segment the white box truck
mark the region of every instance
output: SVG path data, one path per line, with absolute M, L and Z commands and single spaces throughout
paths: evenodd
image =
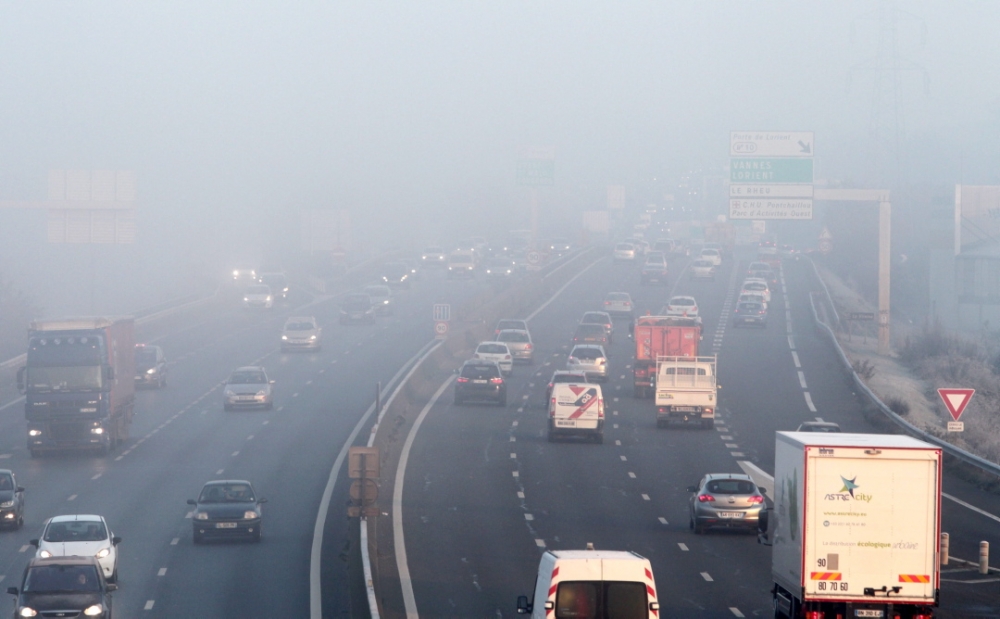
M 942 455 L 940 448 L 912 438 L 895 435 L 777 432 L 775 453 L 774 508 L 761 522 L 761 541 L 772 544 L 773 593 L 776 617 L 816 619 L 882 618 L 887 619 L 930 619 L 938 603 L 941 477 Z

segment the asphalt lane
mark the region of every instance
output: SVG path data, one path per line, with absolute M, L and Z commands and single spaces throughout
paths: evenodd
M 138 338 L 162 345 L 171 361 L 167 388 L 139 392 L 131 439 L 123 450 L 106 457 L 70 455 L 29 459 L 24 444 L 23 405 L 6 408 L 0 417 L 0 466 L 12 467 L 27 490 L 26 525 L 21 531 L 0 533 L 0 578 L 14 586 L 34 549 L 26 541 L 39 534 L 43 519 L 61 513 L 99 513 L 125 541 L 119 547 L 121 588 L 115 595 L 115 609 L 124 616 L 303 617 L 309 614 L 309 554 L 316 511 L 332 462 L 351 430 L 373 400 L 376 381 L 387 382 L 398 368 L 432 337 L 430 313 L 433 302 L 458 302 L 489 289 L 485 281 L 451 282 L 433 272 L 409 290 L 398 293 L 395 316 L 379 319 L 375 327 L 337 325 L 338 310 L 332 301 L 277 308 L 266 314 L 243 312 L 232 296 L 166 329 L 150 329 Z M 270 499 L 264 507 L 264 540 L 260 543 L 192 545 L 188 498 L 195 498 L 203 482 L 217 478 L 251 479 L 259 495 Z M 276 384 L 274 411 L 222 412 L 220 384 L 235 366 L 263 364 Z M 287 314 L 313 314 L 324 328 L 323 352 L 283 354 L 277 349 L 280 327 Z M 333 554 L 324 560 L 326 616 L 348 616 L 347 566 Z M 331 520 L 327 538 L 333 547 L 348 540 L 346 519 Z
M 611 360 L 613 377 L 603 388 L 608 416 L 604 446 L 575 441 L 548 443 L 545 437 L 544 388 L 551 371 L 563 367 L 575 321 L 585 310 L 598 309 L 605 291 L 630 291 L 640 312 L 655 312 L 668 296 L 667 290 L 640 286 L 634 267 L 603 261 L 530 322 L 539 359 L 533 367 L 518 366 L 510 382 L 507 408 L 453 405 L 448 391 L 431 411 L 413 445 L 404 493 L 404 530 L 418 611 L 425 617 L 513 616 L 516 595 L 530 594 L 541 549 L 581 548 L 592 542 L 597 548 L 633 550 L 652 560 L 664 617 L 764 616 L 770 614 L 770 552 L 752 536 L 724 530 L 698 536 L 688 529 L 688 487 L 708 472 L 739 472 L 749 463 L 768 473 L 773 472 L 774 431 L 795 429 L 802 421 L 820 418 L 840 423 L 846 431 L 875 432 L 827 344 L 814 330 L 807 295 L 816 286 L 801 263 L 789 262 L 782 282 L 774 287 L 767 329 L 732 328 L 730 304 L 750 255 L 726 265 L 716 282 L 671 281 L 676 292 L 697 297 L 704 322 L 703 354 L 719 350 L 720 414 L 713 431 L 677 427 L 657 430 L 651 400 L 634 400 L 631 391 L 631 342 L 625 338 L 626 321 L 618 322 Z M 967 584 L 943 583 L 941 617 L 996 616 L 996 599 Z M 945 501 L 943 526 L 962 528 L 961 540 L 990 535 L 994 521 Z M 961 489 L 972 503 L 995 500 L 945 472 L 945 486 Z

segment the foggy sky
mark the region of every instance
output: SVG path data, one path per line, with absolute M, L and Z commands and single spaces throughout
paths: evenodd
M 486 233 L 503 214 L 523 206 L 525 192 L 513 183 L 518 148 L 538 144 L 556 148 L 558 186 L 544 191 L 543 202 L 563 210 L 603 207 L 605 184 L 624 183 L 633 194 L 697 168 L 719 170 L 727 163 L 729 130 L 815 130 L 817 178 L 863 179 L 873 87 L 871 74 L 852 70 L 876 55 L 877 23 L 862 18 L 877 7 L 874 1 L 567 2 L 144 2 L 0 1 L 0 199 L 43 199 L 48 169 L 135 169 L 140 201 L 138 257 L 184 257 L 204 253 L 206 261 L 259 259 L 262 243 L 295 243 L 296 217 L 297 208 L 351 208 L 363 242 L 405 238 L 414 227 L 427 241 L 467 220 L 472 233 Z M 930 76 L 926 94 L 921 70 L 901 74 L 899 90 L 908 179 L 926 183 L 998 183 L 1000 127 L 1000 3 L 961 1 L 904 3 L 918 19 L 898 25 L 898 53 Z M 0 212 L 0 276 L 40 277 L 30 266 L 66 260 L 67 250 L 45 248 L 41 214 Z

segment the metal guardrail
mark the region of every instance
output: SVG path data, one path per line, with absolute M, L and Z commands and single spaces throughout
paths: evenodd
M 891 410 L 864 382 L 854 369 L 849 359 L 839 343 L 833 330 L 820 318 L 812 295 L 810 295 L 810 306 L 815 324 L 820 327 L 830 340 L 846 370 L 850 375 L 856 385 L 888 419 L 909 435 L 941 448 L 943 452 L 966 464 L 980 469 L 993 475 L 1000 477 L 1000 465 L 959 448 L 913 425 Z M 833 301 L 825 284 L 823 284 L 824 293 L 828 304 L 833 308 Z M 817 278 L 823 283 L 817 272 Z

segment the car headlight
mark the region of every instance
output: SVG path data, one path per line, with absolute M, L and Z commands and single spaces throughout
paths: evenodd
M 385 299 L 383 302 L 383 304 L 389 304 L 389 299 Z
M 51 552 L 43 549 L 44 550 L 39 550 L 38 555 L 38 557 L 43 558 L 49 558 L 53 556 Z
M 95 556 L 96 558 L 101 559 L 106 557 L 109 556 L 111 550 L 110 547 L 106 547 L 97 552 Z
M 239 271 L 238 270 L 234 270 L 233 275 L 234 277 L 238 277 L 239 273 Z
M 84 610 L 83 614 L 86 616 L 97 616 L 101 615 L 104 611 L 103 605 L 92 605 Z
M 248 297 L 244 297 L 244 302 L 249 302 L 249 298 Z
M 272 301 L 272 296 L 270 295 L 268 295 L 265 300 L 268 301 Z
M 200 520 L 208 520 L 209 517 L 207 512 L 197 512 L 195 515 L 195 519 Z
M 236 395 L 236 393 L 232 390 L 228 388 L 224 390 L 224 395 L 227 396 L 231 397 Z
M 23 617 L 36 617 L 39 613 L 33 609 L 29 607 L 22 607 L 18 613 L 18 616 Z
M 36 429 L 30 429 L 28 432 L 29 436 L 36 437 L 41 435 L 43 431 Z
M 256 393 L 257 397 L 264 397 L 267 395 L 267 391 L 265 390 L 261 390 Z
M 147 374 L 155 374 L 157 371 L 157 369 L 155 368 L 151 368 L 146 371 Z
M 244 519 L 254 519 L 258 517 L 258 515 L 256 511 L 252 510 L 246 510 L 243 516 Z
M 0 508 L 9 508 L 14 506 L 14 501 L 13 499 L 8 501 L 0 502 Z
M 288 340 L 288 336 L 286 335 L 282 335 L 281 338 L 283 340 Z
M 93 434 L 99 435 L 104 434 L 104 428 L 100 427 L 95 427 L 90 429 L 90 433 Z
M 316 341 L 317 337 L 316 335 L 312 335 L 311 337 L 310 335 L 310 340 Z

